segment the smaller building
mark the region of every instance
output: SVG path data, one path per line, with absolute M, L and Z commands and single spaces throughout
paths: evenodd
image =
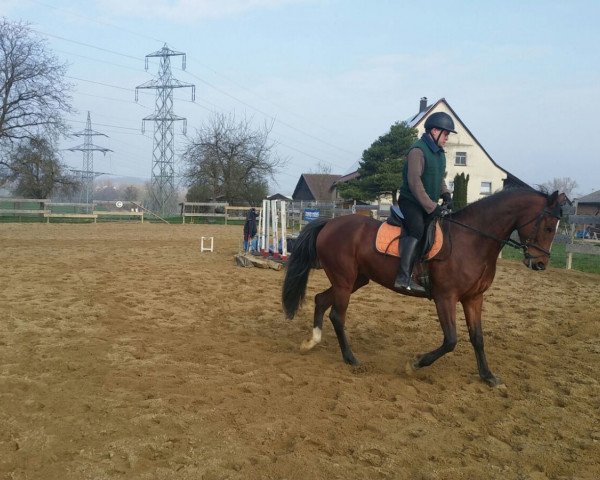
M 293 200 L 292 199 L 280 193 L 276 193 L 272 195 L 267 197 L 267 200 L 282 200 L 287 202 L 291 202 Z
M 302 174 L 296 186 L 292 195 L 292 200 L 297 201 L 321 202 L 330 203 L 338 201 L 337 191 L 334 185 L 343 175 L 323 174 Z
M 574 200 L 575 202 L 575 212 L 579 220 L 583 223 L 578 223 L 576 227 L 576 236 L 579 238 L 594 240 L 600 240 L 600 190 Z
M 585 215 L 600 216 L 600 190 L 599 190 L 588 195 L 581 197 L 576 200 L 576 215 Z M 600 224 L 600 217 L 599 222 Z

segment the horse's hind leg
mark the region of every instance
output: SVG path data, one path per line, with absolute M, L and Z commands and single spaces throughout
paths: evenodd
M 350 349 L 345 335 L 344 328 L 344 319 L 341 320 L 341 336 L 343 340 L 340 341 L 340 334 L 337 333 L 340 331 L 340 319 L 339 314 L 333 305 L 335 299 L 333 286 L 315 296 L 315 305 L 312 336 L 309 340 L 303 341 L 300 348 L 302 352 L 307 352 L 321 342 L 322 334 L 322 325 L 325 312 L 331 307 L 330 319 L 343 352 Z M 369 279 L 360 275 L 356 280 L 353 286 L 352 293 L 368 283 Z M 346 360 L 346 354 L 344 358 L 347 363 L 357 363 L 356 358 L 353 362 Z M 349 358 L 354 358 L 350 350 Z M 349 295 L 346 301 L 346 309 L 349 299 Z
M 311 339 L 303 341 L 300 348 L 302 352 L 306 352 L 310 350 L 319 343 L 321 342 L 322 327 L 324 314 L 333 304 L 333 288 L 331 287 L 325 291 L 320 293 L 315 296 L 315 305 L 312 336 Z
M 352 365 L 358 365 L 359 361 L 355 357 L 351 349 L 350 345 L 346 336 L 344 327 L 345 323 L 345 316 L 350 295 L 348 293 L 345 307 L 342 303 L 338 308 L 337 304 L 333 306 L 329 316 L 335 331 L 342 354 L 345 363 Z

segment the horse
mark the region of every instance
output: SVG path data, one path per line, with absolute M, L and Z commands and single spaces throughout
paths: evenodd
M 492 284 L 495 275 L 497 259 L 503 246 L 510 245 L 523 251 L 523 263 L 532 270 L 541 271 L 546 268 L 566 197 L 557 191 L 549 194 L 530 189 L 503 189 L 439 219 L 444 241 L 439 253 L 425 265 L 419 260 L 414 270 L 418 273 L 428 266 L 430 286 L 429 295 L 434 302 L 443 335 L 442 345 L 426 353 L 417 355 L 409 366 L 413 370 L 428 366 L 447 353 L 453 351 L 457 343 L 456 322 L 456 306 L 459 301 L 462 305 L 471 343 L 473 347 L 480 378 L 490 386 L 498 386 L 503 382 L 490 371 L 485 354 L 481 317 L 484 294 Z M 301 350 L 308 351 L 321 341 L 323 317 L 331 306 L 329 317 L 335 331 L 344 362 L 351 365 L 360 365 L 353 353 L 345 332 L 345 318 L 351 294 L 372 281 L 398 293 L 426 297 L 394 289 L 394 281 L 399 265 L 399 258 L 378 253 L 375 248 L 375 237 L 382 222 L 369 217 L 354 214 L 328 219 L 318 219 L 309 223 L 301 230 L 288 261 L 282 289 L 282 306 L 287 319 L 293 318 L 304 300 L 310 270 L 322 267 L 332 286 L 314 297 L 315 302 L 312 338 L 302 343 Z M 514 240 L 510 235 L 516 230 L 519 240 Z

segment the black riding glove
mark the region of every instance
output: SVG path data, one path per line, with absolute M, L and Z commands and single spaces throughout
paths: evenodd
M 435 208 L 429 215 L 432 218 L 439 217 L 443 217 L 451 213 L 447 208 L 445 205 L 437 205 Z
M 442 201 L 442 206 L 444 206 L 449 210 L 453 210 L 453 203 L 451 194 L 449 192 L 445 192 L 441 195 Z

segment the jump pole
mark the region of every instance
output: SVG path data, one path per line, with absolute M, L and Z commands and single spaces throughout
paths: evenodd
M 279 250 L 278 222 L 279 219 L 277 205 L 277 200 L 271 200 L 271 208 L 272 230 L 272 248 L 274 258 L 279 258 L 280 255 Z
M 287 223 L 286 202 L 283 200 L 281 200 L 280 209 L 281 227 L 282 251 L 281 256 L 282 260 L 287 260 L 287 231 L 286 227 Z
M 258 227 L 259 235 L 259 250 L 262 256 L 270 256 L 272 250 L 273 258 L 278 258 L 287 259 L 287 217 L 286 204 L 284 200 L 263 200 L 262 207 L 259 217 L 259 223 Z M 279 243 L 281 240 L 281 254 L 279 251 Z
M 269 230 L 269 209 L 270 205 L 269 201 L 265 199 L 263 202 L 263 207 L 260 214 L 259 221 L 261 227 L 260 246 L 260 253 L 264 256 L 268 256 Z

